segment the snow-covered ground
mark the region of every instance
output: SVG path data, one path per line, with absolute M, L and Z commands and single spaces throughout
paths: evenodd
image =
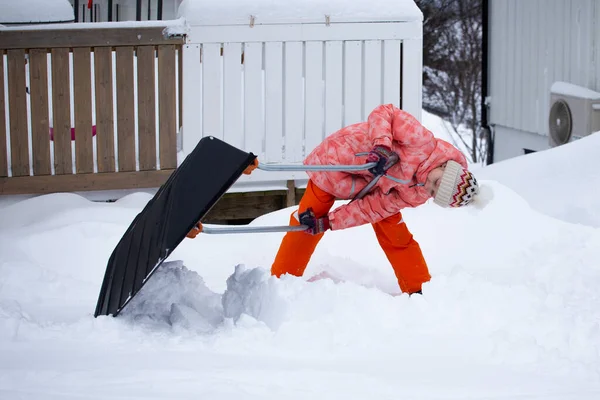
M 126 196 L 114 203 L 95 203 L 74 194 L 54 194 L 14 202 L 0 209 L 0 399 L 201 399 L 334 399 L 592 399 L 600 399 L 600 229 L 597 218 L 600 202 L 595 192 L 599 186 L 596 169 L 600 134 L 562 147 L 480 169 L 478 177 L 492 197 L 486 207 L 447 211 L 431 204 L 403 212 L 405 220 L 422 247 L 433 277 L 424 287 L 424 296 L 399 295 L 394 275 L 369 226 L 328 233 L 318 247 L 304 277 L 270 278 L 268 271 L 282 235 L 278 233 L 210 235 L 185 240 L 118 317 L 92 317 L 109 254 L 135 216 L 151 197 L 143 192 Z M 291 208 L 257 218 L 255 225 L 286 225 Z M 344 280 L 338 283 L 328 279 L 308 283 L 307 279 L 324 271 Z

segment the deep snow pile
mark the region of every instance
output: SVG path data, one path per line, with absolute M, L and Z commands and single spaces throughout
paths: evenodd
M 506 160 L 494 164 L 477 171 L 477 177 L 497 181 L 516 191 L 536 209 L 548 215 L 574 223 L 600 227 L 600 197 L 598 191 L 600 183 L 600 131 L 574 142 L 548 150 Z
M 410 399 L 504 398 L 511 399 L 597 399 L 600 395 L 600 261 L 600 229 L 561 221 L 533 210 L 517 193 L 497 182 L 481 180 L 494 195 L 487 207 L 448 211 L 431 204 L 403 212 L 407 224 L 422 247 L 434 279 L 424 286 L 424 296 L 399 295 L 394 275 L 369 226 L 328 233 L 320 243 L 303 278 L 272 278 L 268 271 L 282 234 L 201 235 L 180 245 L 118 318 L 92 317 L 108 256 L 132 220 L 150 198 L 147 194 L 130 195 L 112 204 L 92 203 L 76 195 L 58 194 L 29 199 L 0 209 L 0 398 L 38 399 L 95 398 L 283 398 L 397 398 L 399 394 Z M 256 219 L 255 225 L 286 224 L 291 208 Z M 307 279 L 324 271 L 342 280 L 337 283 L 327 278 L 307 283 Z M 555 151 L 538 156 L 549 163 Z

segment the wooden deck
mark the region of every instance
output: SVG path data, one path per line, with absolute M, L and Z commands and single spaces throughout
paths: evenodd
M 165 37 L 162 27 L 119 28 L 101 29 L 0 30 L 0 132 L 0 195 L 15 194 L 39 194 L 66 191 L 107 190 L 160 186 L 177 166 L 177 134 L 181 118 L 177 103 L 181 92 L 181 74 L 177 75 L 184 39 Z M 6 84 L 8 97 L 3 96 Z

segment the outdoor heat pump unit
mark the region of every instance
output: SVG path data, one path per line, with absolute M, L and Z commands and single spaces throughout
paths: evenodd
M 551 147 L 559 146 L 573 141 L 589 135 L 600 130 L 600 92 L 596 92 L 587 88 L 565 82 L 554 82 L 551 89 L 548 126 L 549 132 L 549 143 Z

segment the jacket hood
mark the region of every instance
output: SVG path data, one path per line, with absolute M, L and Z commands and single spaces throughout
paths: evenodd
M 455 147 L 446 141 L 436 138 L 436 144 L 431 154 L 418 167 L 415 175 L 419 183 L 424 183 L 426 180 L 429 173 L 433 170 L 449 160 L 453 160 L 460 164 L 463 168 L 467 169 L 468 167 L 464 154 Z

